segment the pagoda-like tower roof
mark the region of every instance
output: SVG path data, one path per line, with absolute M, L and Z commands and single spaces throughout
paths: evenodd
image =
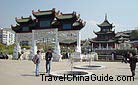
M 105 34 L 115 34 L 115 31 L 113 31 L 101 32 L 102 31 L 97 32 L 93 31 L 96 35 Z
M 107 13 L 105 16 L 105 20 L 100 24 L 97 25 L 100 27 L 115 27 L 111 25 L 113 24 L 109 23 L 109 21 L 107 19 Z
M 35 13 L 33 9 L 32 12 L 33 16 L 37 17 L 46 16 L 54 15 L 55 17 L 55 8 L 51 9 L 53 10 L 41 11 L 39 10 L 36 12 Z
M 22 16 L 21 18 L 17 18 L 17 16 L 15 19 L 18 24 L 28 23 L 29 21 L 33 21 L 31 16 L 25 18 Z
M 117 41 L 114 39 L 111 40 L 99 40 L 101 41 L 96 40 L 92 40 L 89 42 L 96 43 L 113 43 Z

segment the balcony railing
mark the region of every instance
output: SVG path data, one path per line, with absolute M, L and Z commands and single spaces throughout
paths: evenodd
M 116 49 L 111 47 L 109 48 L 93 48 L 93 50 L 114 50 Z

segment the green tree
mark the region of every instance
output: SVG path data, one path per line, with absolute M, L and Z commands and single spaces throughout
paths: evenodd
M 4 53 L 13 54 L 13 52 L 15 44 L 7 46 L 8 45 L 4 45 L 0 43 L 0 52 Z
M 138 30 L 133 30 L 130 35 L 130 40 L 138 40 Z

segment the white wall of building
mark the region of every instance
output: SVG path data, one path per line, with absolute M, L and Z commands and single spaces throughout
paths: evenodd
M 3 44 L 7 45 L 11 45 L 15 43 L 15 34 L 11 29 L 7 28 L 1 28 L 0 31 L 1 29 L 0 34 L 0 42 Z

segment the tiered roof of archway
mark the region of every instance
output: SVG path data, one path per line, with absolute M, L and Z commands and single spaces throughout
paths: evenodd
M 32 30 L 47 29 L 59 28 L 58 29 L 58 31 L 65 31 L 76 30 L 80 30 L 85 26 L 86 22 L 81 19 L 80 18 L 80 14 L 75 13 L 77 12 L 67 13 L 63 14 L 62 12 L 54 10 L 56 9 L 54 7 L 53 9 L 44 11 L 39 10 L 37 11 L 32 10 L 32 14 L 34 17 L 33 19 L 32 16 L 27 17 L 15 18 L 15 19 L 17 23 L 15 26 L 11 26 L 12 30 L 13 30 L 17 33 L 25 33 L 32 32 Z M 45 25 L 41 27 L 40 24 L 41 21 L 46 21 L 42 23 L 49 24 L 45 26 Z

